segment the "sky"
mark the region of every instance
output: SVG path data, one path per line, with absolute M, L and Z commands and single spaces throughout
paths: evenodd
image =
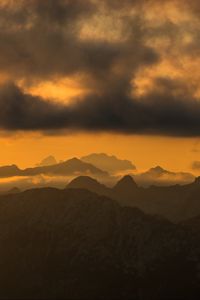
M 200 164 L 196 163 L 200 160 L 200 68 L 200 2 L 195 0 L 62 0 L 0 0 L 0 165 L 15 163 L 22 167 L 33 165 L 49 154 L 55 155 L 58 160 L 76 156 L 80 157 L 92 152 L 105 152 L 129 159 L 141 170 L 157 165 L 173 170 L 185 170 L 200 173 Z

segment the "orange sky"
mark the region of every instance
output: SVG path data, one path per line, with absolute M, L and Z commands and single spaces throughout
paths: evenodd
M 49 155 L 54 155 L 59 160 L 64 160 L 75 156 L 78 157 L 94 152 L 104 152 L 116 155 L 120 158 L 132 160 L 139 170 L 144 170 L 153 166 L 158 165 L 170 170 L 179 170 L 181 171 L 186 170 L 191 172 L 191 162 L 200 158 L 200 143 L 198 146 L 198 139 L 184 139 L 157 137 L 119 135 L 99 134 L 75 134 L 64 136 L 48 137 L 33 135 L 27 135 L 0 139 L 1 151 L 0 164 L 2 165 L 14 163 L 19 165 L 21 167 L 25 167 L 36 164 L 45 157 Z

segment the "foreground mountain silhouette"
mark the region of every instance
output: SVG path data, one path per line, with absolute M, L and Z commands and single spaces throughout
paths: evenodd
M 84 173 L 84 174 L 89 173 L 95 175 L 95 174 L 101 176 L 108 176 L 107 172 L 101 170 L 97 168 L 91 164 L 83 162 L 77 158 L 73 158 L 66 161 L 53 165 L 43 166 L 39 167 L 27 168 L 23 170 L 18 168 L 16 165 L 0 167 L 0 177 L 4 177 L 23 176 L 33 176 L 42 174 L 51 175 L 74 175 Z
M 112 196 L 112 191 L 108 187 L 103 184 L 99 183 L 97 180 L 92 178 L 88 176 L 79 176 L 71 181 L 67 186 L 67 188 L 84 189 L 88 190 L 95 193 L 100 194 L 98 195 Z
M 22 193 L 4 196 L 0 196 L 0 218 L 1 222 L 0 231 L 0 255 L 1 259 L 0 278 L 0 299 L 7 299 L 145 299 L 196 299 L 200 296 L 199 285 L 199 272 L 197 266 L 200 261 L 199 252 L 199 238 L 191 239 L 190 227 L 185 224 L 176 225 L 158 217 L 149 216 L 134 208 L 122 207 L 113 200 L 82 189 L 73 189 L 59 190 L 51 188 L 30 190 Z
M 82 176 L 73 180 L 67 187 L 74 188 L 81 188 L 86 189 L 101 195 L 107 196 L 117 201 L 121 206 L 137 207 L 146 213 L 156 215 L 160 215 L 174 222 L 175 222 L 194 217 L 200 214 L 200 179 L 197 177 L 193 183 L 185 185 L 176 185 L 168 187 L 162 187 L 154 186 L 147 188 L 138 187 L 137 185 L 131 176 L 125 176 L 112 188 L 107 187 L 90 178 Z
M 82 157 L 81 156 L 81 160 L 92 164 L 97 167 L 110 173 L 115 173 L 117 172 L 131 170 L 135 170 L 136 168 L 131 161 L 127 160 L 122 160 L 113 155 L 112 156 L 108 155 L 105 153 L 93 153 L 86 156 Z
M 114 191 L 120 194 L 125 192 L 124 191 L 126 190 L 127 193 L 134 193 L 137 188 L 137 185 L 133 179 L 130 175 L 127 175 L 125 176 L 117 182 L 117 183 L 114 188 Z

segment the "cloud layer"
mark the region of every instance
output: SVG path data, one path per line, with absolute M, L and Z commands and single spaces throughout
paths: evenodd
M 35 0 L 27 1 L 20 0 L 16 1 L 5 1 L 0 6 L 0 83 L 0 126 L 2 130 L 17 131 L 37 130 L 47 134 L 53 131 L 57 133 L 62 130 L 91 131 L 104 131 L 140 134 L 153 134 L 175 136 L 200 136 L 200 93 L 198 84 L 200 77 L 200 73 L 197 66 L 200 48 L 199 39 L 200 34 L 198 17 L 199 5 L 197 1 L 190 1 L 190 5 L 185 1 L 168 1 L 162 2 L 154 0 L 144 1 L 113 1 L 107 0 L 101 1 L 60 0 L 56 1 L 50 0 L 43 1 Z M 35 96 L 27 92 L 28 87 L 40 82 L 73 76 L 78 74 L 82 79 L 82 85 L 91 90 L 90 93 L 74 100 L 74 102 L 67 105 L 52 102 L 50 93 L 48 101 L 39 95 Z M 166 6 L 166 10 L 163 16 L 162 4 Z

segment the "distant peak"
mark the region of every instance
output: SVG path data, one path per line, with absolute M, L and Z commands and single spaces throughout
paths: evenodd
M 80 162 L 78 163 L 83 162 L 81 160 L 76 157 L 74 157 L 66 161 L 69 162 L 75 162 L 73 163 Z
M 51 155 L 50 155 L 45 158 L 47 159 L 53 159 L 54 161 L 55 157 Z
M 57 164 L 57 162 L 54 156 L 51 155 L 47 157 L 42 160 L 38 165 L 39 166 L 48 166 Z
M 151 171 L 162 172 L 163 172 L 167 171 L 160 166 L 157 166 L 150 169 Z
M 76 157 L 71 157 L 73 158 L 69 159 L 69 161 L 79 161 L 81 160 Z

